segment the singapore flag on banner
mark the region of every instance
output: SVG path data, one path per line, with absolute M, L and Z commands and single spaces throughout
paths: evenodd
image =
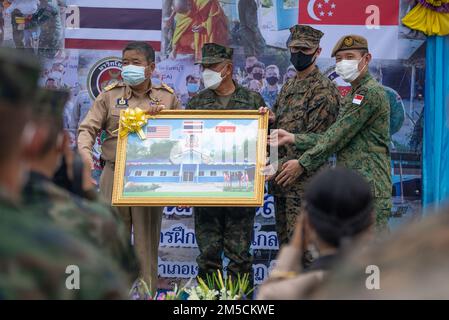
M 397 59 L 398 51 L 399 9 L 399 0 L 299 0 L 299 23 L 309 25 L 324 32 L 321 44 L 323 51 L 321 56 L 325 58 L 331 57 L 331 52 L 338 39 L 344 35 L 354 34 L 364 36 L 368 41 L 370 51 L 375 59 Z

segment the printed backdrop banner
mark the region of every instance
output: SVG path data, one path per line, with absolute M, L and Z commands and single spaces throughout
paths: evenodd
M 343 96 L 351 89 L 335 72 L 335 61 L 330 56 L 335 43 L 344 34 L 358 34 L 367 37 L 373 58 L 369 71 L 384 87 L 390 99 L 391 117 L 392 197 L 394 205 L 391 228 L 421 213 L 421 167 L 425 74 L 425 36 L 403 27 L 399 22 L 410 9 L 410 1 L 404 0 L 155 0 L 47 0 L 18 0 L 8 1 L 0 0 L 0 46 L 22 48 L 42 57 L 44 62 L 41 84 L 49 88 L 67 88 L 71 90 L 71 99 L 65 110 L 65 124 L 75 147 L 77 129 L 97 96 L 107 85 L 121 79 L 121 50 L 128 41 L 139 40 L 149 42 L 157 51 L 155 72 L 152 76 L 152 82 L 164 82 L 173 87 L 183 105 L 203 87 L 198 67 L 193 64 L 200 55 L 201 44 L 215 42 L 234 48 L 234 79 L 237 83 L 260 93 L 270 107 L 274 104 L 283 84 L 295 75 L 286 45 L 290 27 L 298 23 L 310 25 L 325 32 L 321 44 L 323 51 L 316 63 L 321 71 L 338 85 Z M 169 207 L 164 210 L 159 257 L 159 271 L 161 278 L 161 287 L 169 287 L 172 282 L 180 283 L 196 275 L 198 270 L 195 260 L 199 253 L 194 230 L 194 211 Z M 279 244 L 275 230 L 275 198 L 267 192 L 264 207 L 255 210 L 255 220 L 252 241 L 250 249 L 254 257 L 254 278 L 256 285 L 264 280 L 274 265 Z M 104 133 L 99 133 L 94 150 L 95 163 L 94 178 L 98 179 L 102 169 L 100 160 L 101 148 Z M 16 16 L 28 16 L 22 24 L 12 23 Z

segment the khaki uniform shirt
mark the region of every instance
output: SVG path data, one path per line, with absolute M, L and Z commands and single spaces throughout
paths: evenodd
M 117 141 L 117 130 L 119 126 L 120 112 L 128 107 L 133 108 L 138 107 L 145 111 L 149 110 L 150 106 L 163 105 L 165 109 L 180 109 L 181 105 L 174 92 L 171 88 L 164 84 L 158 85 L 152 85 L 148 91 L 141 95 L 136 94 L 131 87 L 121 82 L 106 87 L 104 92 L 99 95 L 78 129 L 78 149 L 82 156 L 88 159 L 92 159 L 92 151 L 97 135 L 100 130 L 105 130 L 107 135 L 102 145 L 102 158 L 107 161 L 115 161 Z

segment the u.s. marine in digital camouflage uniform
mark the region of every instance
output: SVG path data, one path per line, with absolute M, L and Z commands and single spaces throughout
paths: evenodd
M 89 242 L 100 251 L 109 256 L 130 273 L 130 282 L 137 278 L 137 267 L 134 252 L 130 244 L 130 240 L 123 224 L 115 210 L 98 199 L 86 200 L 54 184 L 51 179 L 58 168 L 58 157 L 62 159 L 62 151 L 54 151 L 68 146 L 64 145 L 63 116 L 63 110 L 68 97 L 68 92 L 41 89 L 33 106 L 32 115 L 33 120 L 37 127 L 47 131 L 47 136 L 38 157 L 31 160 L 30 165 L 31 172 L 22 194 L 24 207 L 29 211 L 44 219 L 49 219 L 57 225 Z M 91 192 L 94 196 L 97 192 Z
M 322 133 L 335 121 L 338 114 L 340 94 L 334 83 L 320 72 L 314 61 L 307 69 L 302 72 L 307 74 L 300 77 L 300 73 L 285 83 L 273 107 L 273 111 L 275 115 L 275 123 L 270 127 L 277 129 L 281 128 L 293 133 Z M 270 185 L 270 191 L 275 197 L 276 230 L 281 244 L 287 243 L 293 233 L 296 220 L 301 208 L 301 199 L 304 191 L 304 187 L 309 179 L 320 168 L 318 167 L 300 178 L 288 187 L 283 187 L 272 181 Z M 290 29 L 291 39 L 288 44 L 290 49 L 295 48 L 302 50 L 314 49 L 318 50 L 323 33 L 309 26 L 297 25 Z M 279 170 L 285 162 L 299 158 L 300 152 L 292 146 L 283 146 L 278 149 L 279 165 Z
M 7 49 L 0 49 L 0 119 L 0 271 L 0 299 L 99 299 L 126 298 L 130 287 L 126 276 L 114 261 L 94 248 L 87 242 L 66 232 L 47 219 L 42 219 L 37 212 L 28 212 L 20 206 L 20 196 L 21 180 L 26 173 L 22 163 L 25 162 L 24 149 L 31 153 L 30 131 L 26 129 L 29 122 L 30 102 L 34 101 L 34 96 L 40 71 L 38 63 L 33 56 L 29 56 L 17 50 Z M 78 290 L 70 290 L 66 285 L 66 280 L 73 272 L 66 273 L 68 266 L 78 267 L 80 274 L 80 285 Z M 77 282 L 67 281 L 73 284 Z
M 194 209 L 195 215 L 195 230 L 200 254 L 197 259 L 199 267 L 199 276 L 204 277 L 209 274 L 222 270 L 223 263 L 222 258 L 222 252 L 230 260 L 227 270 L 234 280 L 238 274 L 252 274 L 252 268 L 253 258 L 250 253 L 251 239 L 255 214 L 255 208 L 220 207 L 215 208 L 199 207 Z M 265 103 L 259 93 L 250 91 L 234 82 L 235 90 L 227 95 L 223 96 L 218 95 L 216 91 L 211 89 L 205 89 L 190 99 L 185 109 L 200 110 L 256 110 L 260 107 L 264 107 Z M 202 58 L 200 62 L 204 67 L 217 69 L 216 72 L 223 72 L 228 64 L 232 66 L 232 58 L 233 50 L 214 43 L 204 44 L 202 51 Z M 232 70 L 223 81 L 229 80 L 232 75 Z
M 336 122 L 324 133 L 320 135 L 308 134 L 295 135 L 295 142 L 297 150 L 303 153 L 299 160 L 300 165 L 308 172 L 314 170 L 327 161 L 330 154 L 337 153 L 337 164 L 341 165 L 359 172 L 371 185 L 375 201 L 376 221 L 378 230 L 385 230 L 391 213 L 391 204 L 392 184 L 391 180 L 389 147 L 390 143 L 390 107 L 388 98 L 384 89 L 369 73 L 366 68 L 352 84 L 351 92 L 345 97 Z M 360 56 L 367 56 L 362 52 L 368 52 L 368 44 L 366 39 L 360 36 L 350 35 L 341 38 L 334 48 L 332 54 L 333 58 L 340 52 L 362 50 Z

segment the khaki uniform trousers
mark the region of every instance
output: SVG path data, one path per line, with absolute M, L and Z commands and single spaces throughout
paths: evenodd
M 156 294 L 158 281 L 158 253 L 160 238 L 162 214 L 163 214 L 163 207 L 139 207 L 116 207 L 124 221 L 125 224 L 128 229 L 131 237 L 131 227 L 133 227 L 134 235 L 134 247 L 139 261 L 140 269 L 140 275 L 147 284 L 152 294 Z M 112 195 L 114 174 L 114 163 L 107 161 L 100 178 L 100 194 L 110 203 L 112 199 Z

